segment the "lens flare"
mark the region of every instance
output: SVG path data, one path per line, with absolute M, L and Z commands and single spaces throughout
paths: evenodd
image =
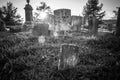
M 45 37 L 43 36 L 39 36 L 38 38 L 38 42 L 41 43 L 45 43 Z
M 41 12 L 40 15 L 40 19 L 45 19 L 47 15 L 47 13 L 45 12 Z
M 58 33 L 56 32 L 55 32 L 52 34 L 56 37 L 58 37 Z

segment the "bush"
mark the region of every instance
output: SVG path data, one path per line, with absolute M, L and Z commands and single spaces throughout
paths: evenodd
M 98 47 L 104 49 L 108 49 L 114 52 L 120 51 L 120 39 L 117 37 L 113 35 L 109 34 L 106 35 L 101 37 L 97 40 L 89 40 L 87 41 L 87 45 L 90 45 L 94 47 Z
M 10 32 L 16 33 L 21 31 L 21 28 L 17 29 L 10 28 Z
M 118 43 L 119 39 L 118 38 L 112 35 L 107 35 L 96 40 L 92 39 L 93 40 L 88 40 L 86 45 L 86 41 L 84 40 L 68 37 L 60 38 L 60 40 L 59 39 L 51 38 L 48 41 L 48 43 L 58 43 L 59 40 L 62 43 L 73 43 L 79 45 L 79 62 L 75 68 L 68 69 L 64 70 L 57 70 L 58 62 L 60 51 L 60 46 L 44 45 L 39 44 L 36 37 L 21 38 L 16 35 L 10 35 L 12 36 L 5 37 L 2 39 L 0 41 L 0 80 L 110 80 L 110 79 L 114 80 L 116 75 L 118 79 L 119 76 L 119 66 L 116 66 L 116 58 L 118 58 L 118 62 L 120 58 L 115 56 L 116 57 L 107 54 L 106 56 L 106 53 L 109 48 L 110 51 L 111 47 L 108 46 L 114 45 L 118 45 L 119 41 Z M 99 54 L 99 53 L 103 53 L 104 54 Z M 110 44 L 109 42 L 110 40 Z

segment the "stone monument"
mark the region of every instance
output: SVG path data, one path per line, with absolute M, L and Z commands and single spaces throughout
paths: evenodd
M 29 3 L 30 3 L 30 0 L 26 0 L 27 3 L 24 9 L 25 9 L 25 22 L 24 26 L 25 30 L 31 30 L 29 29 L 33 28 L 34 24 L 33 26 L 33 16 L 32 12 L 33 8 L 32 7 Z

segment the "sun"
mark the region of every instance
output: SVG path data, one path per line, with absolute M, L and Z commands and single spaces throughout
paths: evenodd
M 40 19 L 45 19 L 47 17 L 47 13 L 45 12 L 41 12 L 40 15 Z

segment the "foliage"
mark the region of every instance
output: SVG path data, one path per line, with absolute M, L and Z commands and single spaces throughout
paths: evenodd
M 38 18 L 42 13 L 51 14 L 52 13 L 51 10 L 50 6 L 49 6 L 44 2 L 40 2 L 40 6 L 39 6 L 36 8 L 37 12 L 35 12 L 34 16 L 35 14 L 34 19 L 35 21 L 39 21 L 39 18 Z
M 5 23 L 0 17 L 0 32 L 3 31 L 5 31 Z M 0 14 L 1 14 L 1 13 L 0 12 Z
M 70 38 L 66 37 L 62 39 L 63 43 L 68 41 L 69 43 L 69 40 L 79 45 L 79 62 L 76 67 L 64 70 L 58 70 L 57 68 L 59 55 L 60 53 L 60 46 L 53 46 L 52 44 L 46 44 L 45 42 L 45 45 L 39 44 L 36 37 L 32 37 L 26 38 L 22 37 L 19 35 L 3 33 L 1 37 L 0 35 L 0 65 L 0 79 L 3 80 L 119 80 L 120 69 L 119 68 L 120 66 L 118 62 L 120 61 L 119 59 L 120 56 L 112 55 L 107 54 L 113 52 L 109 51 L 107 47 L 105 48 L 99 47 L 99 45 L 103 45 L 102 43 L 103 41 L 104 43 L 109 44 L 105 42 L 104 42 L 105 40 L 103 40 L 103 37 L 98 40 L 102 39 L 102 42 L 101 41 L 97 41 L 94 43 L 92 43 L 96 41 L 91 40 L 92 41 L 87 41 L 83 39 Z M 112 36 L 109 36 L 108 40 L 111 40 L 111 37 L 116 38 L 111 35 Z M 107 34 L 105 37 L 108 36 Z M 120 51 L 115 51 L 118 52 Z M 56 44 L 57 45 L 57 41 Z
M 97 40 L 89 40 L 87 43 L 87 45 L 92 45 L 90 46 L 101 48 L 110 50 L 112 53 L 115 53 L 119 51 L 120 49 L 120 39 L 112 34 L 106 34 L 106 35 L 101 37 Z
M 5 29 L 5 22 L 2 20 L 4 16 L 3 17 L 3 13 L 0 7 L 0 31 L 4 31 Z
M 101 23 L 103 16 L 104 18 L 105 12 L 106 11 L 102 12 L 101 11 L 103 6 L 102 2 L 99 6 L 99 0 L 88 0 L 88 2 L 87 2 L 85 7 L 84 5 L 83 15 L 87 17 L 88 19 L 89 26 L 91 23 L 91 19 L 94 15 L 97 19 L 98 21 L 99 19 L 99 23 Z
M 118 11 L 114 10 L 113 9 L 114 17 L 113 15 L 112 19 L 117 19 L 118 13 Z
M 3 15 L 2 9 L 0 7 L 0 19 L 3 19 L 4 16 Z
M 40 6 L 35 9 L 39 11 L 44 11 L 45 13 L 46 10 L 50 10 L 50 6 L 46 6 L 48 5 L 44 2 L 40 2 L 41 6 Z
M 2 19 L 5 23 L 7 25 L 14 25 L 21 24 L 22 20 L 20 15 L 16 14 L 17 12 L 17 8 L 13 6 L 13 3 L 9 2 L 5 5 L 7 6 L 2 6 L 0 9 L 0 10 L 2 14 L 0 15 L 2 15 Z

